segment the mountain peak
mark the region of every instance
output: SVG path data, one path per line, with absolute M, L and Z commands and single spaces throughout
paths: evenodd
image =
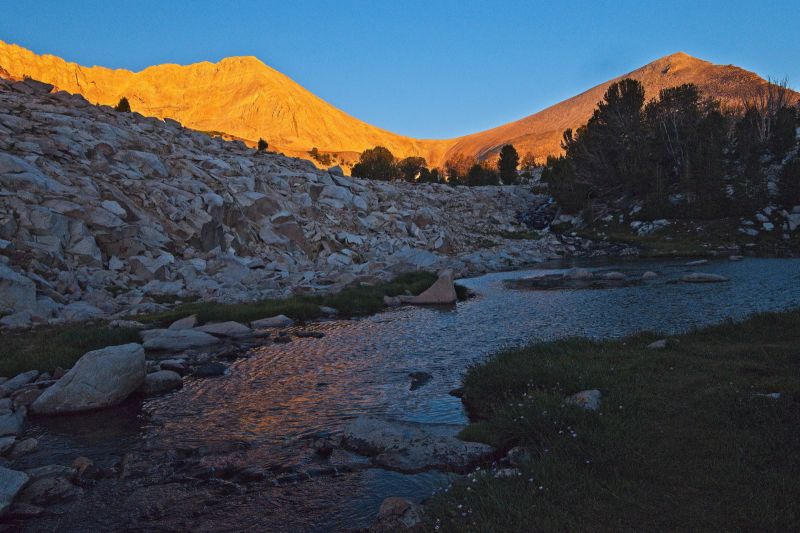
M 203 62 L 192 65 L 163 65 L 150 67 L 140 72 L 81 66 L 50 55 L 38 55 L 23 48 L 0 41 L 0 74 L 17 78 L 28 76 L 54 85 L 57 89 L 84 95 L 88 101 L 114 105 L 123 96 L 128 98 L 136 111 L 146 115 L 176 119 L 188 127 L 203 131 L 216 131 L 249 141 L 264 138 L 274 147 L 288 154 L 306 157 L 313 146 L 324 152 L 335 152 L 351 159 L 364 150 L 379 145 L 386 146 L 397 157 L 422 156 L 434 167 L 456 155 L 483 158 L 498 151 L 502 145 L 512 142 L 520 153 L 533 152 L 537 158 L 560 153 L 560 140 L 565 129 L 578 127 L 585 123 L 611 83 L 625 77 L 637 79 L 644 85 L 647 98 L 656 97 L 662 89 L 688 83 L 696 84 L 706 95 L 728 102 L 736 102 L 766 81 L 753 73 L 730 65 L 717 65 L 680 51 L 664 56 L 646 65 L 525 118 L 464 137 L 442 140 L 419 140 L 399 135 L 365 123 L 334 107 L 254 56 L 235 56 L 222 59 L 216 63 Z

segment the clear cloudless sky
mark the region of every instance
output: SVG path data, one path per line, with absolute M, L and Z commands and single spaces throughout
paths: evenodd
M 0 0 L 0 40 L 15 43 L 39 53 L 50 53 L 81 64 L 140 70 L 152 64 L 215 61 L 230 55 L 254 55 L 334 105 L 363 120 L 398 133 L 425 138 L 451 137 L 480 130 L 522 117 L 670 53 L 681 51 L 716 63 L 735 64 L 766 77 L 788 78 L 791 86 L 800 87 L 800 0 L 692 0 L 662 1 L 636 0 L 504 1 L 438 0 L 223 1 L 133 0 Z

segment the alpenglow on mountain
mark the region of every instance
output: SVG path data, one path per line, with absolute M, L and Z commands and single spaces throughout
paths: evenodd
M 152 66 L 138 72 L 97 66 L 85 67 L 51 55 L 38 55 L 22 47 L 0 41 L 0 77 L 18 79 L 29 77 L 52 84 L 59 90 L 81 94 L 91 102 L 112 105 L 126 96 L 134 111 L 161 118 L 172 118 L 193 129 L 224 134 L 253 144 L 260 138 L 266 138 L 271 146 L 288 154 L 307 157 L 307 153 L 313 146 L 324 152 L 347 154 L 351 158 L 363 150 L 379 145 L 386 146 L 398 157 L 424 156 L 431 165 L 439 165 L 456 154 L 482 158 L 497 152 L 502 145 L 512 143 L 521 154 L 529 151 L 539 158 L 560 152 L 560 140 L 564 129 L 577 127 L 585 123 L 608 86 L 619 79 L 630 77 L 643 82 L 648 98 L 655 97 L 661 89 L 686 83 L 696 83 L 706 95 L 734 104 L 751 95 L 767 82 L 753 73 L 732 65 L 718 65 L 680 53 L 669 55 L 522 119 L 484 131 L 452 139 L 438 140 L 417 139 L 397 134 L 363 122 L 330 104 L 256 58 L 250 56 L 225 58 L 217 63 L 203 62 L 184 66 L 173 64 Z

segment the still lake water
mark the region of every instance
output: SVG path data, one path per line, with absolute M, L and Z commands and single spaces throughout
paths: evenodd
M 800 306 L 800 259 L 747 259 L 741 262 L 719 261 L 688 268 L 683 261 L 655 262 L 633 261 L 591 266 L 595 270 L 618 270 L 634 276 L 652 269 L 662 276 L 639 286 L 612 289 L 531 291 L 506 288 L 505 280 L 562 272 L 566 265 L 552 264 L 530 270 L 491 274 L 459 281 L 478 295 L 449 309 L 404 307 L 359 320 L 322 322 L 306 328 L 325 332 L 324 339 L 298 339 L 286 345 L 268 345 L 252 348 L 224 377 L 186 381 L 184 389 L 163 397 L 128 404 L 116 410 L 51 420 L 33 420 L 27 432 L 40 439 L 40 450 L 25 460 L 30 464 L 68 463 L 80 454 L 108 464 L 130 450 L 152 450 L 240 442 L 247 446 L 236 459 L 252 465 L 310 470 L 320 466 L 310 447 L 313 437 L 336 434 L 347 421 L 364 413 L 411 421 L 467 423 L 460 401 L 447 393 L 458 385 L 466 367 L 505 347 L 570 336 L 617 337 L 644 330 L 674 333 L 759 312 Z M 140 527 L 180 528 L 192 523 L 194 530 L 325 531 L 369 526 L 385 496 L 405 496 L 418 500 L 447 483 L 447 476 L 436 472 L 405 476 L 379 469 L 364 469 L 334 477 L 318 477 L 272 488 L 267 482 L 230 496 L 219 506 L 207 506 L 208 495 L 198 489 L 164 494 L 176 511 L 170 516 L 135 518 Z M 59 521 L 60 530 L 89 526 L 125 528 L 141 502 L 130 496 L 102 495 L 111 510 L 104 518 L 88 518 L 103 510 L 91 489 L 69 514 L 82 513 L 84 518 Z M 677 278 L 690 271 L 720 274 L 730 278 L 730 282 L 705 284 L 674 283 Z M 419 371 L 433 375 L 431 382 L 411 392 L 409 373 Z M 359 459 L 338 450 L 331 459 L 332 464 L 352 464 Z

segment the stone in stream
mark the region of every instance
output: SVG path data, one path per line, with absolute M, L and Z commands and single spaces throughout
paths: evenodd
M 355 419 L 344 428 L 341 443 L 344 448 L 372 458 L 373 463 L 388 469 L 408 473 L 412 473 L 430 470 L 465 472 L 474 464 L 493 455 L 494 449 L 486 444 L 462 441 L 457 436 L 463 426 L 452 424 L 429 424 L 401 421 L 393 421 L 375 417 L 363 416 Z
M 77 412 L 113 406 L 119 404 L 142 385 L 146 371 L 145 355 L 141 345 L 132 343 L 123 345 L 109 347 L 85 353 L 65 375 L 38 397 L 31 407 L 34 413 L 48 415 Z
M 601 275 L 602 279 L 613 281 L 623 281 L 627 279 L 627 278 L 624 274 L 620 272 L 613 271 Z
M 407 530 L 415 527 L 421 522 L 423 513 L 420 505 L 414 503 L 407 499 L 399 497 L 390 497 L 383 500 L 380 506 L 377 518 L 370 528 L 370 532 L 390 533 L 398 531 Z
M 708 263 L 708 259 L 698 259 L 700 260 L 695 260 L 685 263 L 685 266 L 695 266 L 704 265 Z
M 224 375 L 227 369 L 227 366 L 221 363 L 215 362 L 210 362 L 202 365 L 196 368 L 192 374 L 196 377 L 214 377 Z
M 194 328 L 197 331 L 201 331 L 218 337 L 239 338 L 252 336 L 253 330 L 246 326 L 240 323 L 232 321 L 226 321 L 228 322 L 210 323 Z
M 12 459 L 17 458 L 32 452 L 35 451 L 38 446 L 38 440 L 34 438 L 27 438 L 16 443 L 11 451 L 10 456 Z
M 3 455 L 10 450 L 14 445 L 16 441 L 16 436 L 7 436 L 5 437 L 0 437 L 0 455 Z
M 679 281 L 690 283 L 706 283 L 725 282 L 729 281 L 729 278 L 720 275 L 707 273 L 693 273 L 682 276 Z
M 563 274 L 563 278 L 569 280 L 578 280 L 582 281 L 586 280 L 590 280 L 594 278 L 594 274 L 590 270 L 583 268 L 573 268 L 568 270 Z
M 430 373 L 418 371 L 409 374 L 410 380 L 411 378 L 410 389 L 412 391 L 420 388 L 426 384 L 431 380 L 433 376 Z
M 417 296 L 399 296 L 401 303 L 421 305 L 448 305 L 457 303 L 457 294 L 454 286 L 453 271 L 450 269 L 445 269 L 439 273 L 437 281 L 430 287 Z
M 641 279 L 644 280 L 654 279 L 659 277 L 659 275 L 655 272 L 651 271 L 647 271 L 642 274 Z
M 11 504 L 22 488 L 29 481 L 29 476 L 23 472 L 13 470 L 0 466 L 0 516 L 6 513 Z
M 295 321 L 284 315 L 278 315 L 273 317 L 256 320 L 251 322 L 250 324 L 253 329 L 280 328 L 293 326 Z
M 159 370 L 169 370 L 177 373 L 181 375 L 186 374 L 188 370 L 185 359 L 167 359 L 159 362 L 158 365 Z
M 0 416 L 0 436 L 17 435 L 22 431 L 25 419 L 25 409 L 21 408 L 15 412 L 9 412 Z
M 147 395 L 155 395 L 167 393 L 173 390 L 180 389 L 183 385 L 181 375 L 176 372 L 169 370 L 160 370 L 146 375 L 144 382 L 144 393 Z
M 219 338 L 201 331 L 190 329 L 169 330 L 169 329 L 152 336 L 146 336 L 143 345 L 146 351 L 166 351 L 177 352 L 184 351 L 191 348 L 198 348 L 213 345 L 222 341 Z
M 83 490 L 76 486 L 67 478 L 60 476 L 42 478 L 28 484 L 18 496 L 20 502 L 37 505 L 49 505 L 73 499 L 82 494 Z

